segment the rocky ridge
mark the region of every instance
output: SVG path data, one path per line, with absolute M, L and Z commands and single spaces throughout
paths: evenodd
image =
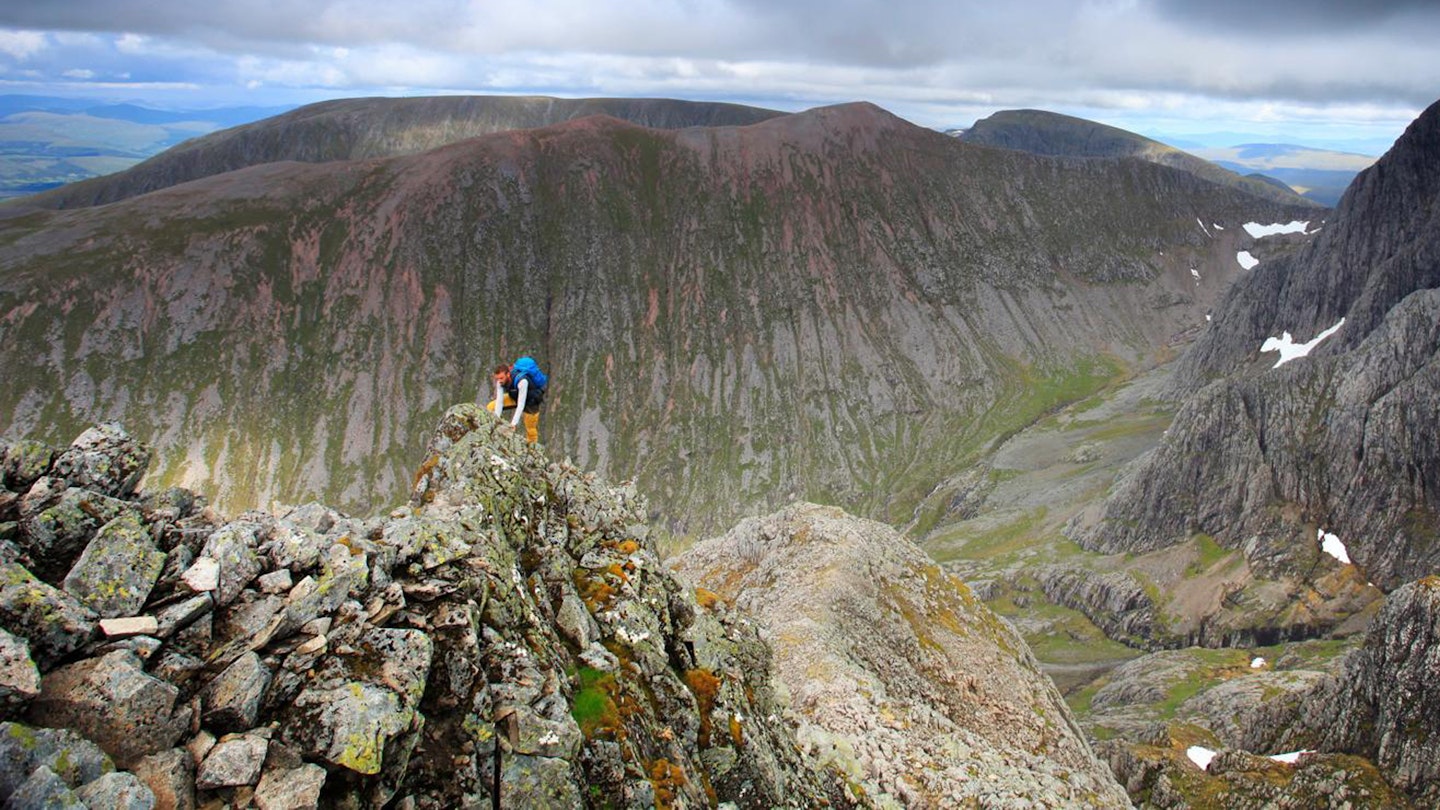
M 888 526 L 848 515 L 833 507 L 799 503 L 767 517 L 747 519 L 727 534 L 697 544 L 667 563 L 684 578 L 741 613 L 751 615 L 773 648 L 775 677 L 786 689 L 799 720 L 799 739 L 824 760 L 842 763 L 870 796 L 916 808 L 973 806 L 1124 807 L 1130 803 L 1094 756 L 1052 683 L 1040 673 L 1032 655 L 1013 628 L 982 605 L 963 583 L 944 572 L 919 549 Z
M 409 503 L 382 518 L 354 519 L 313 503 L 278 518 L 254 511 L 226 521 L 187 490 L 135 491 L 150 451 L 114 425 L 101 425 L 58 452 L 32 443 L 3 444 L 4 495 L 0 508 L 0 799 L 14 806 L 198 807 L 217 803 L 264 808 L 399 806 L 423 809 L 489 805 L 496 789 L 539 807 L 851 806 L 867 804 L 843 773 L 807 759 L 771 682 L 771 653 L 742 615 L 701 601 L 663 569 L 649 540 L 643 498 L 547 458 L 472 404 L 448 410 L 415 478 Z

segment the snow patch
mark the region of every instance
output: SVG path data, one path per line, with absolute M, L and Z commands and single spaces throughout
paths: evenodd
M 1186 751 L 1187 757 L 1199 767 L 1203 770 L 1207 770 L 1210 763 L 1216 754 L 1213 750 L 1200 746 L 1191 746 Z
M 1252 238 L 1261 238 L 1266 236 L 1293 233 L 1305 233 L 1310 221 L 1292 221 L 1284 224 L 1277 223 L 1268 225 L 1264 225 L 1254 222 L 1246 222 L 1243 227 Z
M 1343 564 L 1350 564 L 1351 560 L 1346 547 L 1337 535 L 1326 532 L 1321 528 L 1318 532 L 1318 538 L 1321 544 L 1321 550 L 1333 557 Z
M 1250 667 L 1253 669 L 1263 668 L 1266 663 L 1266 659 L 1258 656 L 1251 660 Z
M 1224 227 L 1219 225 L 1218 223 L 1212 223 L 1213 228 L 1218 231 L 1223 231 Z
M 1196 220 L 1199 225 L 1204 233 L 1209 237 L 1214 238 L 1201 219 L 1197 217 Z
M 1296 751 L 1268 756 L 1268 758 L 1275 761 L 1293 765 L 1297 762 L 1301 755 L 1315 752 L 1313 750 L 1305 749 Z
M 1237 252 L 1236 257 L 1237 261 L 1243 269 L 1248 270 L 1252 269 L 1259 264 L 1259 260 L 1247 251 L 1242 251 Z
M 1307 356 L 1314 347 L 1337 331 L 1342 327 L 1346 319 L 1342 318 L 1339 322 L 1322 332 L 1306 344 L 1295 344 L 1291 335 L 1288 331 L 1283 333 L 1281 338 L 1268 337 L 1260 348 L 1261 352 L 1279 351 L 1280 356 L 1273 367 L 1277 367 L 1296 358 Z

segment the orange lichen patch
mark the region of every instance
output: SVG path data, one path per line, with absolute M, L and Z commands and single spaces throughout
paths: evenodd
M 658 759 L 652 764 L 648 774 L 655 791 L 656 808 L 661 809 L 673 806 L 679 791 L 687 782 L 683 768 L 664 759 Z
M 744 742 L 743 727 L 739 716 L 735 714 L 731 714 L 729 723 L 731 740 L 735 748 L 739 749 L 744 746 Z
M 638 541 L 632 539 L 628 539 L 618 543 L 614 546 L 615 550 L 622 554 L 629 555 L 638 552 L 640 548 Z
M 439 458 L 438 454 L 431 456 L 421 464 L 416 473 L 412 482 L 412 489 L 434 470 L 438 463 Z M 426 492 L 429 498 L 433 499 L 433 494 Z
M 697 699 L 700 721 L 698 736 L 698 744 L 702 749 L 710 746 L 711 722 L 711 715 L 723 679 L 704 667 L 685 671 L 685 681 Z
M 697 604 L 701 607 L 707 610 L 714 610 L 718 607 L 724 605 L 728 605 L 728 601 L 719 594 L 706 588 L 698 587 L 695 590 L 695 596 Z
M 604 608 L 614 599 L 616 589 L 607 582 L 604 576 L 591 576 L 583 569 L 576 569 L 571 577 L 579 594 L 589 610 L 594 613 Z
M 618 563 L 614 563 L 607 567 L 605 571 L 618 579 L 623 583 L 629 583 L 629 578 L 624 566 Z

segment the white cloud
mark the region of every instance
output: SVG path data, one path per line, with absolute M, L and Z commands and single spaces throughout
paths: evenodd
M 97 76 L 94 71 L 86 69 L 70 69 L 62 72 L 61 75 L 67 78 L 79 80 L 88 80 L 93 79 Z
M 47 47 L 47 38 L 43 32 L 35 31 L 13 31 L 0 29 L 0 54 L 5 54 L 23 62 Z

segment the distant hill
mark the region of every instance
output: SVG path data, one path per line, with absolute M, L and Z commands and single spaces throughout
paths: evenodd
M 747 125 L 782 115 L 777 111 L 731 104 L 660 99 L 563 99 L 547 97 L 473 96 L 344 99 L 313 104 L 270 118 L 213 133 L 182 144 L 124 172 L 81 182 L 28 198 L 25 205 L 44 208 L 74 208 L 112 202 L 189 181 L 256 165 L 285 161 L 312 163 L 412 155 L 481 135 L 540 127 L 593 115 L 603 115 L 655 129 L 680 129 L 693 126 Z
M 1231 186 L 1267 199 L 1290 204 L 1320 204 L 1293 191 L 1258 177 L 1246 176 L 1184 151 L 1126 130 L 1083 119 L 1051 112 L 1029 109 L 1002 111 L 976 122 L 974 126 L 957 135 L 966 142 L 1018 150 L 1042 155 L 1072 157 L 1124 158 L 1131 157 L 1187 171 L 1209 181 Z

